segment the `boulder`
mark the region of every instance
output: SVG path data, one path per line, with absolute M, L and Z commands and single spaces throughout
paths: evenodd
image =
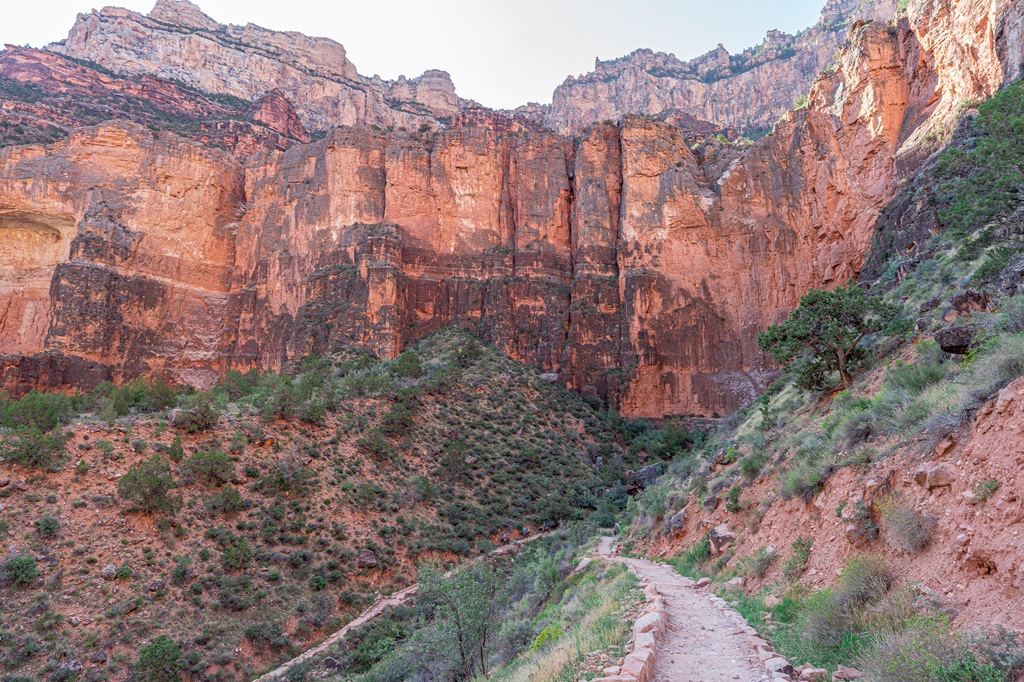
M 367 568 L 376 567 L 378 563 L 375 553 L 367 549 L 359 551 L 356 561 L 357 568 Z
M 735 537 L 735 534 L 729 530 L 727 524 L 721 524 L 711 529 L 708 533 L 708 537 L 711 549 L 713 555 L 720 555 L 728 544 L 730 544 Z
M 89 662 L 97 664 L 102 664 L 107 662 L 108 656 L 106 652 L 102 650 L 98 650 L 91 654 L 89 658 Z
M 549 383 L 554 383 L 558 381 L 559 375 L 556 373 L 544 373 L 539 376 L 540 380 Z
M 663 463 L 658 463 L 646 466 L 637 471 L 634 476 L 635 485 L 641 488 L 645 488 L 652 483 L 661 475 L 663 468 Z
M 953 296 L 951 303 L 953 308 L 959 313 L 963 314 L 967 314 L 986 310 L 990 302 L 991 298 L 987 293 L 981 292 L 972 289 L 968 289 Z
M 967 354 L 970 350 L 980 329 L 980 324 L 963 324 L 946 327 L 935 332 L 934 339 L 945 352 L 956 354 Z
M 331 670 L 341 670 L 344 668 L 344 664 L 340 661 L 332 657 L 329 656 L 324 659 L 323 664 L 324 668 Z
M 920 309 L 920 313 L 926 313 L 936 309 L 941 305 L 941 300 L 939 297 L 935 297 L 921 304 Z
M 947 464 L 940 464 L 935 466 L 928 472 L 925 487 L 929 490 L 941 487 L 951 487 L 956 480 L 956 475 L 951 466 Z
M 156 592 L 164 588 L 166 584 L 165 580 L 161 579 L 154 579 L 150 584 L 148 589 L 152 592 Z
M 100 574 L 101 578 L 108 581 L 112 581 L 116 579 L 117 575 L 117 567 L 112 563 L 107 563 L 102 569 Z
M 1024 254 L 1012 260 L 1002 272 L 999 281 L 1001 293 L 1008 297 L 1020 293 L 1024 293 Z
M 828 682 L 828 670 L 817 668 L 810 666 L 805 666 L 800 672 L 800 679 L 804 681 L 813 682 Z
M 668 532 L 673 533 L 677 533 L 683 531 L 685 526 L 686 514 L 685 510 L 680 510 L 671 517 L 667 525 Z

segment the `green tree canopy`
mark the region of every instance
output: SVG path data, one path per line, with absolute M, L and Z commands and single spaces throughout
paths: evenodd
M 829 291 L 813 289 L 802 297 L 799 305 L 784 322 L 770 326 L 758 334 L 758 344 L 784 366 L 795 365 L 799 383 L 806 388 L 822 388 L 830 370 L 838 371 L 844 386 L 848 388 L 852 385 L 853 375 L 866 358 L 867 352 L 860 342 L 868 335 L 880 332 L 891 334 L 903 333 L 907 322 L 901 318 L 899 308 L 869 295 L 851 280 L 845 285 Z

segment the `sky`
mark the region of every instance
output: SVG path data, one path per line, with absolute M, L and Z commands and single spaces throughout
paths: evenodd
M 684 60 L 705 53 L 721 42 L 734 54 L 761 41 L 766 31 L 773 28 L 792 33 L 816 23 L 824 0 L 520 0 L 500 2 L 488 0 L 192 0 L 219 23 L 253 23 L 268 28 L 328 37 L 341 43 L 361 74 L 393 79 L 401 75 L 413 77 L 432 67 L 450 72 L 459 95 L 495 108 L 512 108 L 528 102 L 550 103 L 552 90 L 570 75 L 577 76 L 593 70 L 595 57 L 612 60 L 641 47 L 671 53 Z M 3 0 L 0 43 L 39 47 L 65 37 L 77 14 L 100 4 L 95 0 Z M 147 13 L 156 0 L 107 0 L 112 4 Z

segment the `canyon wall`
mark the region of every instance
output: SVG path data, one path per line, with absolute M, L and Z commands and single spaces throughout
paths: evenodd
M 147 373 L 206 386 L 228 368 L 277 368 L 304 355 L 356 345 L 393 357 L 410 341 L 445 325 L 461 325 L 585 394 L 612 402 L 628 415 L 720 414 L 749 403 L 773 376 L 773 364 L 756 346 L 756 332 L 783 317 L 810 287 L 834 286 L 859 273 L 880 209 L 893 195 L 901 174 L 920 162 L 963 98 L 983 99 L 1020 70 L 1019 2 L 916 0 L 896 22 L 855 22 L 834 67 L 814 81 L 807 108 L 787 113 L 770 135 L 751 145 L 693 141 L 682 128 L 644 116 L 625 116 L 621 124 L 595 124 L 569 139 L 528 119 L 468 108 L 452 118 L 452 126 L 407 133 L 346 125 L 307 145 L 293 139 L 305 130 L 287 115 L 291 92 L 285 86 L 258 109 L 288 144 L 211 150 L 210 144 L 123 121 L 79 130 L 65 141 L 0 149 L 0 232 L 7 236 L 0 251 L 0 378 L 7 388 L 87 386 L 103 378 L 124 379 Z
M 861 20 L 889 21 L 894 17 L 897 0 L 828 0 L 818 24 L 795 36 L 771 30 L 762 44 L 732 56 L 722 45 L 704 55 L 685 62 L 670 54 L 639 50 L 619 59 L 604 61 L 596 60 L 594 72 L 575 78 L 571 77 L 555 90 L 551 106 L 538 113 L 548 125 L 564 134 L 575 134 L 596 121 L 617 121 L 627 114 L 644 114 L 673 119 L 681 113 L 729 129 L 750 132 L 768 130 L 799 97 L 806 96 L 816 77 L 831 64 L 852 23 Z

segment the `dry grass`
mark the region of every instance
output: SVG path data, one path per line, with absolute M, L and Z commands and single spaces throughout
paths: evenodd
M 552 682 L 565 679 L 578 679 L 582 671 L 580 667 L 585 655 L 590 652 L 607 649 L 624 643 L 628 634 L 628 623 L 623 620 L 621 610 L 624 602 L 630 602 L 629 595 L 633 591 L 637 600 L 641 599 L 638 590 L 636 578 L 620 564 L 607 570 L 606 580 L 592 582 L 592 587 L 579 597 L 579 604 L 559 604 L 560 609 L 577 611 L 573 618 L 559 618 L 564 622 L 573 624 L 561 637 L 548 646 L 522 655 L 503 668 L 477 681 L 490 680 L 505 682 Z M 598 563 L 595 570 L 601 570 Z
M 885 529 L 886 537 L 891 544 L 910 553 L 919 553 L 930 544 L 936 521 L 935 517 L 917 510 L 901 501 L 893 499 L 884 502 L 879 506 Z

